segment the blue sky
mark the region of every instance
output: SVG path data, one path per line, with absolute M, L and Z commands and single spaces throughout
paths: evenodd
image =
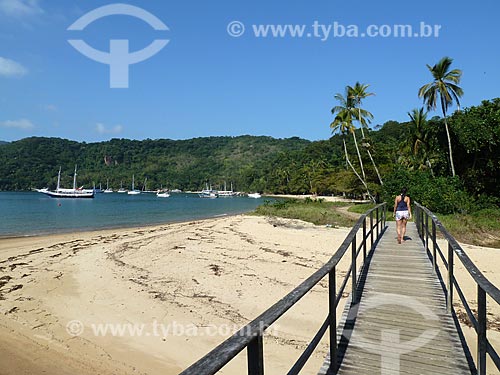
M 325 0 L 313 1 L 170 1 L 164 0 L 120 1 L 147 10 L 168 26 L 169 31 L 157 31 L 139 18 L 121 15 L 104 17 L 92 23 L 82 31 L 67 31 L 68 27 L 89 11 L 116 2 L 104 0 L 0 0 L 0 140 L 12 141 L 30 136 L 49 136 L 89 142 L 101 141 L 116 137 L 133 139 L 158 138 L 183 139 L 205 136 L 252 134 L 283 138 L 297 136 L 311 140 L 326 139 L 330 136 L 331 108 L 335 103 L 333 95 L 358 81 L 368 84 L 376 95 L 365 100 L 364 107 L 374 114 L 373 126 L 391 120 L 406 121 L 408 111 L 422 104 L 416 93 L 419 87 L 432 79 L 425 64 L 435 64 L 443 55 L 454 58 L 454 66 L 463 70 L 462 86 L 465 92 L 461 106 L 477 105 L 484 99 L 498 98 L 500 52 L 498 48 L 500 3 L 496 0 L 482 0 L 480 6 L 471 2 L 406 1 L 354 2 Z M 105 52 L 109 50 L 109 39 L 128 39 L 131 51 L 141 50 L 156 39 L 169 39 L 169 44 L 153 57 L 130 67 L 128 88 L 109 88 L 110 66 L 86 58 L 68 43 L 68 39 L 81 39 L 94 48 Z M 410 24 L 417 32 L 421 22 L 431 25 L 441 25 L 438 37 L 419 38 L 373 37 L 330 37 L 323 41 L 313 36 L 312 24 L 331 25 L 335 22 L 342 25 L 357 25 L 360 34 L 370 25 Z M 307 25 L 305 37 L 256 37 L 252 25 Z M 246 32 L 240 38 L 229 35 L 227 25 L 234 21 L 243 22 Z

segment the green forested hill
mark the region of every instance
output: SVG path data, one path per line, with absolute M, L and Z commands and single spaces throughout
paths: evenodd
M 202 189 L 206 182 L 216 185 L 233 182 L 235 188 L 239 190 L 265 188 L 257 186 L 263 170 L 263 166 L 269 164 L 279 153 L 301 151 L 311 142 L 299 138 L 279 139 L 268 137 L 242 136 L 238 137 L 213 137 L 174 141 L 165 139 L 137 141 L 122 139 L 113 139 L 107 142 L 91 143 L 80 143 L 63 139 L 32 137 L 9 143 L 0 148 L 0 190 L 24 190 L 36 187 L 55 187 L 58 168 L 62 167 L 63 185 L 70 187 L 74 165 L 78 163 L 78 184 L 90 187 L 93 183 L 105 185 L 108 178 L 111 187 L 118 188 L 122 181 L 125 187 L 130 187 L 132 175 L 135 174 L 136 185 L 142 186 L 147 177 L 148 187 L 153 189 L 162 186 L 171 188 L 192 189 Z
M 91 187 L 93 183 L 105 185 L 108 178 L 112 188 L 129 187 L 134 173 L 137 188 L 141 188 L 146 178 L 149 190 L 162 186 L 172 189 L 200 190 L 208 183 L 220 190 L 226 180 L 228 188 L 232 182 L 235 190 L 293 194 L 346 194 L 354 196 L 370 195 L 390 202 L 403 186 L 408 187 L 411 196 L 434 211 L 442 213 L 465 212 L 481 207 L 494 207 L 500 203 L 500 191 L 497 185 L 500 178 L 500 99 L 494 99 L 454 113 L 448 118 L 457 176 L 451 176 L 447 137 L 442 118 L 437 117 L 402 123 L 389 121 L 373 130 L 366 128 L 364 140 L 359 130 L 333 135 L 330 139 L 313 142 L 297 138 L 279 139 L 252 136 L 199 138 L 175 141 L 166 139 L 138 141 L 119 139 L 96 143 L 80 143 L 63 139 L 34 137 L 4 144 L 0 148 L 0 190 L 24 190 L 43 187 L 55 187 L 58 168 L 62 167 L 63 186 L 71 187 L 74 165 L 78 164 L 78 186 Z M 358 140 L 360 152 L 358 157 L 354 141 L 354 133 Z M 364 171 L 366 176 L 361 179 L 353 171 Z M 352 166 L 347 166 L 347 154 Z M 375 165 L 379 171 L 380 179 L 376 172 Z M 365 167 L 361 168 L 360 157 Z

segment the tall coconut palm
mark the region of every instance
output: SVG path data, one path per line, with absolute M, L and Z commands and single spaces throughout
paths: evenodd
M 361 102 L 366 98 L 375 94 L 373 93 L 367 92 L 369 85 L 365 84 L 361 84 L 360 82 L 356 82 L 355 86 L 347 86 L 348 93 L 348 97 L 354 102 L 354 107 L 357 108 L 358 115 L 357 115 L 363 139 L 365 138 L 364 129 L 368 127 L 368 125 L 374 117 L 371 113 L 361 108 Z
M 455 169 L 453 160 L 452 147 L 450 135 L 447 120 L 447 110 L 455 101 L 459 109 L 460 105 L 459 99 L 463 94 L 463 89 L 457 85 L 461 82 L 462 70 L 457 69 L 449 70 L 453 61 L 450 57 L 443 57 L 438 63 L 433 66 L 427 65 L 427 67 L 431 73 L 434 79 L 432 82 L 424 85 L 419 89 L 418 96 L 422 98 L 428 110 L 435 110 L 439 99 L 440 106 L 443 114 L 445 127 L 448 141 L 449 153 L 452 176 L 455 176 Z
M 352 123 L 352 113 L 348 110 L 342 110 L 344 111 L 339 111 L 334 120 L 330 125 L 332 129 L 332 133 L 339 132 L 342 136 L 343 143 L 345 156 L 347 164 L 348 164 L 365 188 L 370 199 L 375 202 L 374 198 L 371 194 L 365 180 L 361 177 L 352 164 L 349 157 L 345 140 L 345 136 L 349 133 L 353 133 L 355 131 L 355 127 Z
M 383 185 L 382 179 L 378 169 L 375 163 L 369 148 L 370 144 L 365 141 L 365 137 L 364 128 L 367 128 L 369 124 L 373 118 L 373 114 L 368 111 L 361 108 L 362 100 L 370 96 L 374 96 L 374 93 L 367 92 L 369 85 L 357 82 L 354 86 L 347 86 L 348 94 L 349 98 L 354 101 L 355 107 L 357 110 L 357 119 L 360 125 L 362 135 L 363 145 L 373 165 L 378 177 L 380 184 Z
M 342 117 L 350 116 L 351 120 L 350 123 L 353 127 L 353 131 L 350 131 L 353 137 L 359 161 L 361 171 L 364 180 L 366 180 L 366 176 L 362 159 L 357 140 L 354 126 L 352 124 L 352 119 L 356 117 L 356 112 L 355 103 L 353 99 L 349 95 L 348 87 L 346 87 L 345 96 L 339 93 L 335 94 L 334 98 L 341 103 L 331 109 L 331 113 L 334 115 L 342 113 Z
M 417 161 L 419 169 L 428 167 L 433 175 L 432 167 L 429 155 L 429 147 L 428 143 L 429 134 L 426 130 L 427 118 L 427 111 L 426 113 L 423 108 L 415 109 L 408 113 L 413 129 L 407 140 L 407 143 L 413 156 Z

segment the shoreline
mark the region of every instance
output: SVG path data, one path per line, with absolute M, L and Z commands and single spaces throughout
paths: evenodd
M 3 192 L 7 194 L 14 194 L 6 202 L 6 216 L 12 216 L 12 220 L 6 221 L 0 228 L 0 239 L 23 237 L 34 237 L 55 234 L 94 231 L 105 229 L 115 229 L 154 226 L 195 220 L 215 218 L 224 215 L 234 215 L 243 214 L 253 211 L 261 202 L 240 197 L 225 199 L 219 202 L 209 202 L 205 199 L 190 197 L 195 195 L 183 193 L 167 199 L 158 200 L 154 194 L 145 194 L 139 199 L 129 199 L 121 194 L 103 194 L 94 200 L 69 199 L 63 201 L 45 196 L 36 192 L 25 192 L 26 198 L 16 192 Z M 20 214 L 16 212 L 17 201 L 22 201 L 22 209 Z M 30 208 L 31 200 L 35 201 L 33 213 Z M 79 212 L 79 206 L 84 208 Z M 108 214 L 115 211 L 117 214 Z M 194 198 L 184 200 L 183 198 Z
M 114 374 L 133 374 L 154 373 L 177 374 L 207 353 L 233 333 L 226 329 L 216 334 L 149 336 L 94 336 L 91 327 L 93 323 L 126 324 L 145 324 L 149 330 L 155 322 L 166 327 L 193 327 L 202 332 L 207 327 L 227 328 L 244 326 L 288 293 L 330 258 L 350 230 L 346 228 L 331 229 L 296 220 L 240 215 L 139 228 L 20 238 L 0 241 L 0 268 L 5 276 L 0 283 L 0 361 L 7 364 L 3 369 L 5 374 L 35 373 Z M 316 325 L 320 325 L 327 313 L 327 289 L 319 284 L 297 307 L 278 322 L 271 334 L 264 338 L 269 351 L 280 358 L 268 369 L 268 374 L 282 374 L 305 346 Z M 67 323 L 81 321 L 86 331 L 80 336 L 68 336 Z M 241 373 L 246 366 L 245 358 L 238 358 L 222 374 Z M 327 351 L 323 344 L 309 365 L 312 370 L 318 370 Z M 343 270 L 348 264 L 339 265 L 339 281 Z M 32 358 L 44 358 L 38 363 Z
M 336 202 L 356 204 L 371 203 L 371 200 L 359 200 L 346 198 L 338 196 L 321 196 L 310 194 L 297 195 L 289 194 L 265 194 L 261 196 L 264 198 L 267 197 L 273 198 L 294 199 L 307 199 L 305 198 L 314 199 L 321 199 L 327 202 Z
M 241 214 L 159 225 L 0 240 L 0 269 L 5 276 L 0 279 L 0 361 L 6 364 L 3 369 L 6 374 L 39 373 L 87 375 L 98 373 L 105 375 L 119 373 L 126 375 L 152 373 L 177 374 L 224 341 L 234 330 L 250 322 L 287 294 L 331 258 L 349 232 L 351 228 L 328 228 L 293 219 L 271 218 Z M 308 343 L 311 335 L 322 323 L 328 311 L 327 283 L 321 282 L 272 327 L 271 334 L 264 336 L 266 351 L 274 359 L 266 364 L 266 374 L 284 374 Z M 495 250 L 465 244 L 463 249 L 494 285 L 500 284 L 497 262 L 491 261 Z M 145 324 L 147 333 L 143 335 L 95 335 L 92 324 Z M 458 263 L 455 274 L 469 301 L 473 303 L 476 289 Z M 318 371 L 328 350 L 327 343 L 322 342 L 304 371 L 311 373 Z M 245 355 L 236 358 L 221 374 L 243 373 L 246 366 Z M 349 266 L 349 256 L 336 267 L 339 285 Z M 81 335 L 69 335 L 68 324 L 80 321 L 85 329 Z M 492 343 L 500 343 L 500 329 L 488 329 L 488 338 Z M 154 324 L 174 330 L 164 335 L 155 335 Z M 474 334 L 461 323 L 473 352 Z M 500 320 L 500 308 L 493 307 L 490 318 Z M 203 330 L 210 327 L 224 330 L 212 335 Z M 338 319 L 343 310 L 339 305 Z M 184 330 L 176 334 L 175 328 Z
M 122 226 L 124 225 L 114 226 L 107 226 L 99 228 L 72 228 L 59 230 L 54 232 L 25 234 L 26 235 L 0 235 L 0 241 L 4 240 L 46 237 L 62 235 L 94 233 L 110 231 L 129 230 L 136 230 L 160 227 L 166 225 L 188 223 L 194 221 L 202 221 L 215 219 L 224 217 L 228 217 L 248 214 L 249 210 L 244 212 L 237 212 L 226 214 L 219 214 L 212 216 L 203 216 L 199 218 L 195 218 L 183 220 L 178 220 L 154 223 L 145 223 L 140 225 Z

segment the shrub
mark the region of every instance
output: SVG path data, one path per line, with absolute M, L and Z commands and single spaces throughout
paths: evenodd
M 403 187 L 407 187 L 409 195 L 413 202 L 418 202 L 432 211 L 436 213 L 444 214 L 457 213 L 465 213 L 475 210 L 474 199 L 465 190 L 462 183 L 458 177 L 433 177 L 429 172 L 419 171 L 409 171 L 400 169 L 390 175 L 386 176 L 384 180 L 384 189 L 382 197 L 385 201 L 392 203 Z

